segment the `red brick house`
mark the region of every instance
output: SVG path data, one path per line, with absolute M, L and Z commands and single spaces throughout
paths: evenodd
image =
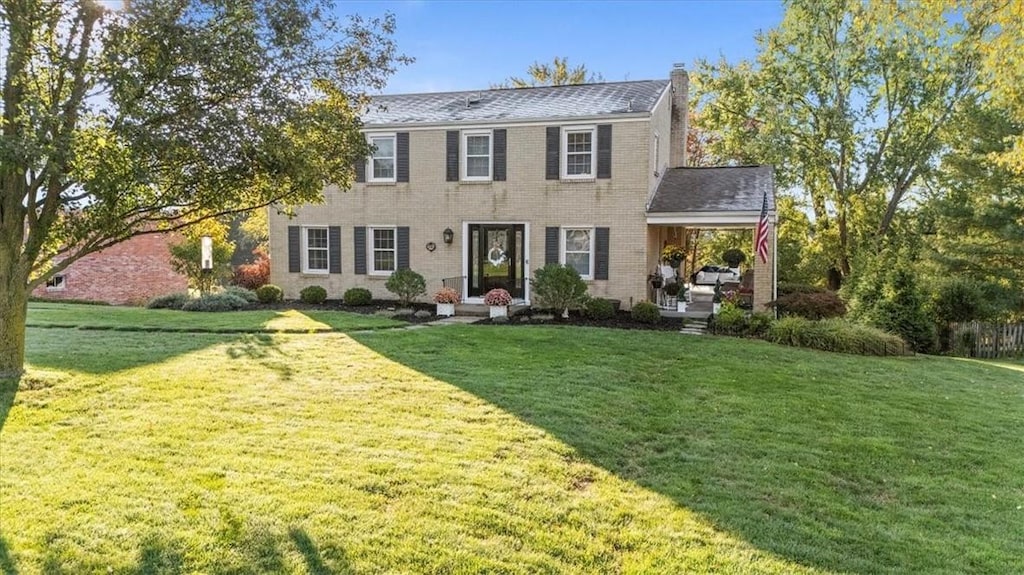
M 113 304 L 142 304 L 152 297 L 188 290 L 187 278 L 173 270 L 170 263 L 169 245 L 180 240 L 180 236 L 169 234 L 147 234 L 134 237 L 104 250 L 87 255 L 72 264 L 33 291 L 33 296 L 51 299 L 67 299 L 101 301 Z

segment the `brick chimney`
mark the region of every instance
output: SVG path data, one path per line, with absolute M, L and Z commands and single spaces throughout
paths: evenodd
M 687 165 L 686 143 L 688 130 L 688 75 L 682 63 L 675 63 L 670 74 L 672 97 L 670 146 L 670 156 L 669 163 L 670 167 L 683 167 Z

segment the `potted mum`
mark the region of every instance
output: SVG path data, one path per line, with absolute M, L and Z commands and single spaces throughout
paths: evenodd
M 455 316 L 455 306 L 460 300 L 458 292 L 448 287 L 444 287 L 433 295 L 433 299 L 437 306 L 436 315 L 444 317 Z
M 490 318 L 501 317 L 506 317 L 508 314 L 508 305 L 512 303 L 512 298 L 507 290 L 500 288 L 494 288 L 487 292 L 484 297 L 484 303 L 490 307 Z

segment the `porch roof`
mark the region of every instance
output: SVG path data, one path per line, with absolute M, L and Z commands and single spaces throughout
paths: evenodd
M 750 220 L 756 222 L 761 210 L 763 196 L 767 194 L 768 210 L 771 215 L 775 215 L 774 170 L 771 165 L 749 166 L 689 167 L 668 169 L 659 184 L 648 206 L 647 213 L 649 223 L 663 223 L 675 216 L 695 218 L 701 220 L 720 218 L 733 223 Z

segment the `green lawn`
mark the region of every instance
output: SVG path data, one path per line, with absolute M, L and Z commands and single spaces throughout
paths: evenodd
M 298 334 L 197 334 L 30 328 L 30 374 L 0 399 L 0 573 L 688 573 L 841 572 L 1024 573 L 1024 378 L 1018 366 L 920 357 L 881 359 L 825 354 L 735 339 L 558 327 L 447 326 L 415 330 Z M 202 324 L 230 321 L 227 314 L 200 314 Z

